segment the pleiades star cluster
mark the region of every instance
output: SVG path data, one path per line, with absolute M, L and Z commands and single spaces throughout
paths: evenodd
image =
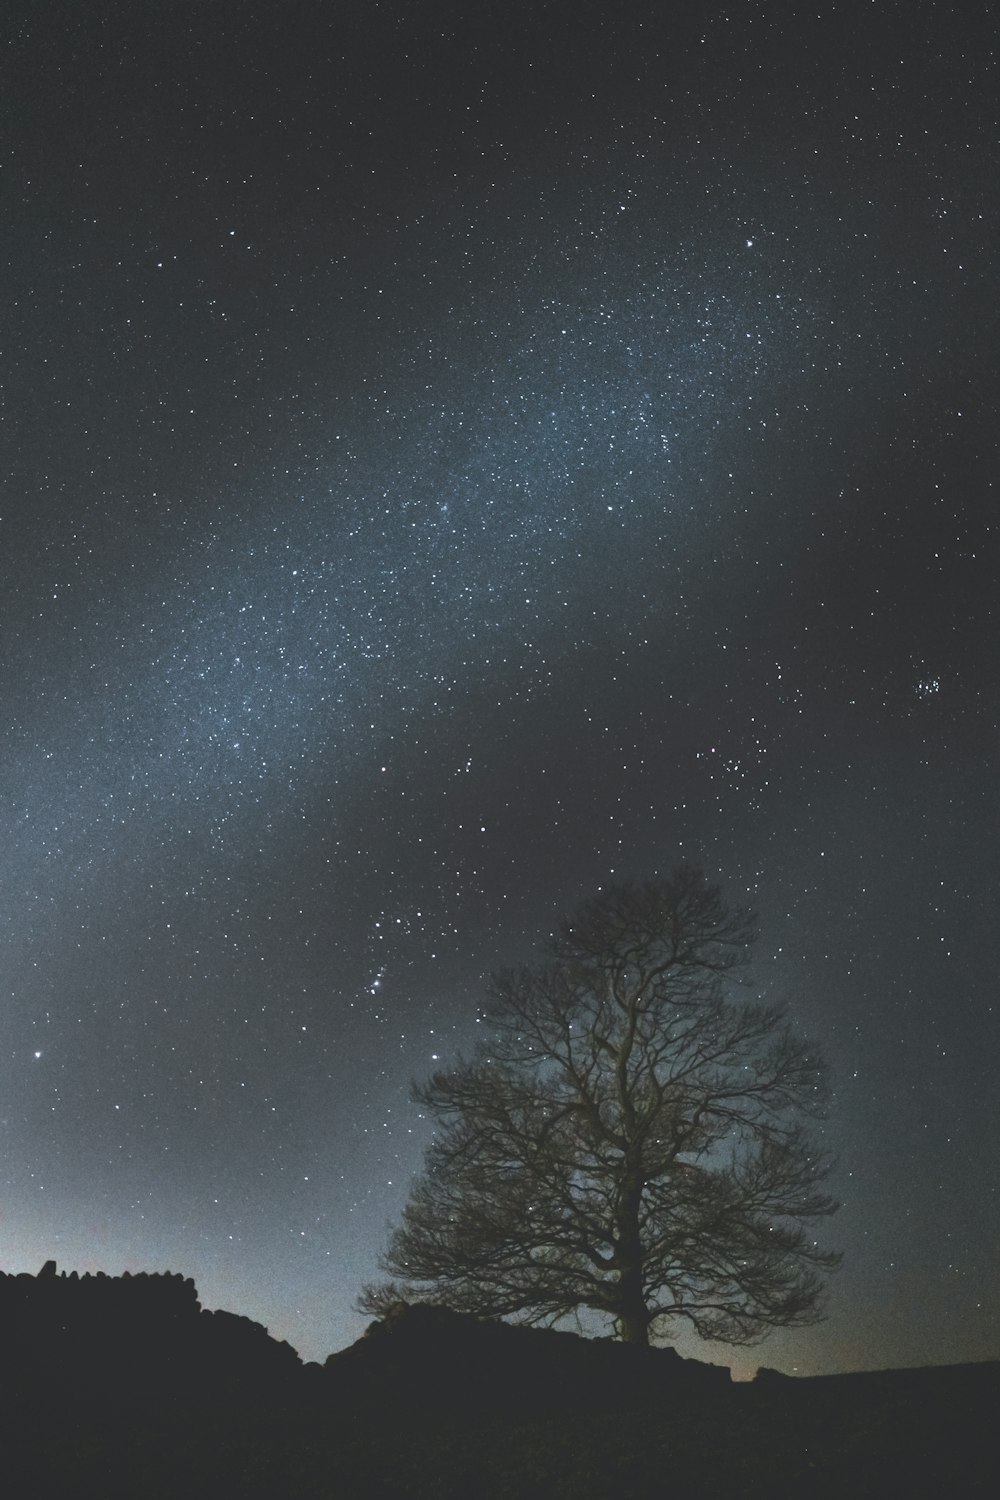
M 0 1240 L 3 1268 L 170 1269 L 195 1277 L 204 1302 L 256 1317 L 311 1359 L 346 1345 L 365 1325 L 353 1308 L 430 1138 L 408 1083 L 475 1043 L 486 975 L 532 957 L 559 919 L 605 884 L 696 862 L 762 916 L 750 991 L 783 1001 L 833 1064 L 836 1090 L 824 1134 L 843 1207 L 826 1236 L 846 1252 L 825 1323 L 737 1354 L 682 1337 L 680 1347 L 752 1372 L 758 1361 L 803 1373 L 997 1357 L 998 968 L 998 298 L 997 23 L 987 4 L 378 4 L 15 4 L 3 35 L 4 309 L 0 537 Z

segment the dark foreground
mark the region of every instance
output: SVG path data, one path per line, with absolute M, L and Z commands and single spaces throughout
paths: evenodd
M 996 1458 L 997 1368 L 987 1367 L 871 1389 L 863 1378 L 806 1382 L 777 1390 L 741 1386 L 712 1401 L 678 1399 L 673 1409 L 541 1416 L 372 1408 L 332 1411 L 297 1406 L 215 1410 L 181 1403 L 159 1409 L 139 1403 L 118 1411 L 89 1408 L 86 1402 L 6 1414 L 3 1444 L 9 1495 L 210 1500 L 234 1497 L 297 1500 L 301 1497 L 409 1497 L 431 1500 L 543 1496 L 580 1500 L 601 1497 L 778 1497 L 995 1496 L 1000 1490 Z
M 248 1320 L 200 1310 L 193 1286 L 180 1278 L 82 1279 L 50 1277 L 0 1279 L 0 1493 L 18 1500 L 363 1500 L 495 1500 L 537 1496 L 565 1500 L 775 1500 L 800 1496 L 852 1500 L 992 1497 L 1000 1493 L 1000 1363 L 798 1380 L 764 1376 L 752 1385 L 731 1385 L 727 1372 L 680 1359 L 669 1351 L 644 1351 L 410 1309 L 320 1366 L 307 1366 Z

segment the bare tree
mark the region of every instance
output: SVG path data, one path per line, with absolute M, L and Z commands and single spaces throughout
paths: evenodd
M 643 1344 L 684 1318 L 705 1338 L 748 1345 L 778 1327 L 813 1323 L 821 1317 L 823 1273 L 839 1261 L 812 1239 L 811 1223 L 838 1206 L 820 1190 L 829 1167 L 803 1130 L 803 1118 L 821 1115 L 826 1093 L 822 1062 L 788 1029 L 781 1009 L 734 999 L 730 972 L 745 959 L 755 933 L 751 913 L 726 907 L 719 890 L 685 866 L 666 881 L 610 887 L 560 928 L 545 967 L 496 975 L 485 1014 L 492 1037 L 474 1056 L 415 1089 L 415 1098 L 437 1118 L 437 1131 L 381 1266 L 397 1281 L 365 1288 L 360 1306 L 376 1314 L 400 1299 L 441 1302 L 463 1311 L 549 1324 L 586 1308 L 611 1320 L 622 1340 Z

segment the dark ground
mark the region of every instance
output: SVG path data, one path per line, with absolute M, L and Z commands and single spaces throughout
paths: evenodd
M 437 1410 L 281 1406 L 211 1409 L 182 1403 L 156 1408 L 139 1403 L 127 1411 L 92 1410 L 85 1402 L 20 1411 L 3 1441 L 8 1476 L 21 1476 L 6 1492 L 12 1495 L 205 1500 L 393 1497 L 426 1500 L 543 1496 L 571 1500 L 618 1496 L 638 1500 L 673 1500 L 677 1497 L 773 1497 L 994 1496 L 998 1491 L 996 1428 L 1000 1369 L 993 1366 L 932 1373 L 927 1380 L 872 1388 L 863 1376 L 765 1389 L 747 1385 L 710 1400 L 680 1398 L 665 1409 L 544 1416 L 451 1413 Z
M 22 1500 L 335 1500 L 655 1500 L 750 1500 L 992 1497 L 1000 1492 L 997 1432 L 1000 1404 L 1000 1363 L 796 1380 L 764 1374 L 751 1385 L 733 1385 L 725 1371 L 655 1351 L 408 1309 L 320 1366 L 306 1366 L 247 1319 L 201 1310 L 193 1284 L 178 1277 L 66 1278 L 0 1277 L 0 1494 Z

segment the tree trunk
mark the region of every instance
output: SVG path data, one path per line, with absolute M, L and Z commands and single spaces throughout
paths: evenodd
M 623 1190 L 617 1214 L 617 1255 L 619 1268 L 618 1285 L 618 1325 L 621 1341 L 634 1344 L 649 1345 L 649 1320 L 643 1289 L 643 1260 L 639 1221 L 642 1190 L 641 1178 L 629 1183 Z
M 628 1310 L 623 1308 L 619 1315 L 618 1322 L 621 1340 L 632 1344 L 645 1346 L 649 1346 L 649 1330 L 645 1307 L 640 1298 L 641 1312 Z

